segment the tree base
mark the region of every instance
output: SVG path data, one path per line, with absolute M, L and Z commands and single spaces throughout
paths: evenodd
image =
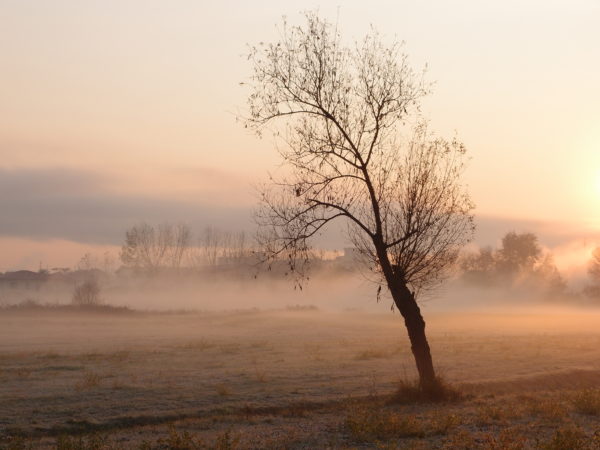
M 460 401 L 464 398 L 464 394 L 454 387 L 450 385 L 440 377 L 436 377 L 434 382 L 423 386 L 417 379 L 413 381 L 404 379 L 400 381 L 398 388 L 389 401 L 393 404 L 398 404 L 428 402 L 456 402 Z

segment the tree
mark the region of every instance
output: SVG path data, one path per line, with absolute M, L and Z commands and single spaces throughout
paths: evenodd
M 462 280 L 475 284 L 508 288 L 527 288 L 542 291 L 544 295 L 559 296 L 565 293 L 566 283 L 555 264 L 552 253 L 539 245 L 537 236 L 532 233 L 517 233 L 512 231 L 505 234 L 502 240 L 502 246 L 495 251 L 490 247 L 481 248 L 474 252 L 464 255 L 461 259 Z
M 132 227 L 126 231 L 126 238 L 121 250 L 120 258 L 125 266 L 145 270 L 149 272 L 155 272 L 164 267 L 179 269 L 184 258 L 185 253 L 189 247 L 191 237 L 190 228 L 182 224 L 174 225 L 167 223 L 160 224 L 156 228 L 146 223 L 142 223 Z
M 299 283 L 306 280 L 311 238 L 333 221 L 345 221 L 347 236 L 359 251 L 365 264 L 379 277 L 378 299 L 382 286 L 386 287 L 402 317 L 408 332 L 422 390 L 431 393 L 439 388 L 425 331 L 425 324 L 417 300 L 418 294 L 442 281 L 448 269 L 456 260 L 460 247 L 470 240 L 474 229 L 471 200 L 459 180 L 464 168 L 465 147 L 456 140 L 447 141 L 433 136 L 419 117 L 419 99 L 429 92 L 425 83 L 410 67 L 397 42 L 386 47 L 377 33 L 373 32 L 351 48 L 343 45 L 337 29 L 313 13 L 306 13 L 306 27 L 284 25 L 278 42 L 260 45 L 252 49 L 249 56 L 253 66 L 253 75 L 250 81 L 249 114 L 245 124 L 259 133 L 272 124 L 276 136 L 284 140 L 279 152 L 288 169 L 289 176 L 276 179 L 263 188 L 256 218 L 259 225 L 259 242 L 271 261 L 284 257 Z M 407 121 L 416 117 L 416 123 L 409 127 Z M 409 130 L 408 137 L 403 137 L 402 130 Z
M 76 270 L 89 271 L 96 268 L 97 266 L 97 262 L 93 255 L 91 253 L 87 252 L 81 258 L 76 266 Z
M 592 253 L 592 257 L 590 261 L 588 270 L 590 275 L 595 281 L 600 282 L 600 247 L 596 247 Z
M 210 226 L 205 228 L 200 238 L 199 242 L 204 255 L 205 262 L 212 267 L 218 266 L 217 265 L 219 258 L 222 257 L 222 252 L 225 245 L 224 240 L 225 240 L 223 232 L 216 228 Z
M 523 233 L 519 234 L 513 231 L 507 233 L 502 240 L 502 246 L 498 252 L 498 264 L 500 271 L 512 276 L 516 275 L 520 272 L 532 272 L 536 264 L 540 259 L 542 255 L 542 250 L 538 242 L 536 234 L 530 233 Z
M 479 285 L 489 285 L 493 283 L 497 275 L 496 272 L 496 254 L 490 246 L 487 246 L 482 248 L 478 248 L 475 252 L 469 253 L 462 257 L 460 263 L 460 268 L 462 272 L 463 279 L 468 282 Z
M 181 223 L 170 227 L 169 235 L 170 241 L 168 256 L 168 260 L 170 267 L 177 269 L 181 268 L 186 253 L 189 249 L 191 240 L 191 229 L 186 225 Z
M 110 251 L 105 251 L 101 256 L 95 255 L 89 252 L 85 253 L 80 259 L 75 268 L 76 270 L 87 271 L 98 270 L 102 270 L 105 274 L 109 274 L 114 272 L 116 263 L 114 255 Z
M 584 291 L 587 296 L 596 299 L 600 299 L 600 247 L 596 247 L 593 251 L 589 263 L 588 268 L 588 272 L 592 280 L 592 283 L 584 288 Z

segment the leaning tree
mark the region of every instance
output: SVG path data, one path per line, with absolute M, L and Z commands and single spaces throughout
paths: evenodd
M 249 109 L 246 125 L 260 134 L 267 128 L 275 133 L 279 152 L 287 168 L 284 175 L 263 186 L 256 216 L 259 227 L 259 241 L 266 255 L 272 260 L 284 258 L 298 281 L 306 281 L 311 239 L 333 221 L 345 222 L 347 238 L 359 251 L 367 268 L 377 275 L 379 295 L 384 285 L 404 319 L 417 367 L 421 389 L 428 391 L 438 387 L 422 316 L 417 300 L 419 294 L 439 284 L 455 261 L 460 247 L 470 240 L 474 229 L 471 200 L 459 180 L 464 167 L 465 147 L 456 140 L 446 140 L 433 136 L 420 116 L 419 100 L 429 92 L 422 76 L 411 69 L 400 43 L 385 44 L 375 31 L 353 46 L 344 45 L 336 27 L 309 11 L 304 26 L 289 26 L 284 22 L 278 42 L 261 44 L 251 49 L 249 56 L 253 70 L 250 80 Z

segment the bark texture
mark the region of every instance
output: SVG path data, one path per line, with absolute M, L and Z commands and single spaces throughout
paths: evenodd
M 421 390 L 429 391 L 435 388 L 437 384 L 430 348 L 426 337 L 425 328 L 426 324 L 414 295 L 406 286 L 400 286 L 393 289 L 391 293 L 395 304 L 403 317 L 410 341 L 411 345 L 411 349 L 416 363 Z

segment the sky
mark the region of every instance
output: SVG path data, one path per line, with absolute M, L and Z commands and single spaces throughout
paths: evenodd
M 127 228 L 138 222 L 186 222 L 196 231 L 210 225 L 231 230 L 252 229 L 251 211 L 256 202 L 255 186 L 280 164 L 272 140 L 251 135 L 236 118 L 245 111 L 247 88 L 239 84 L 249 78 L 248 45 L 275 40 L 283 15 L 292 23 L 302 23 L 301 10 L 318 10 L 320 15 L 336 22 L 348 44 L 362 37 L 373 26 L 387 39 L 402 39 L 411 64 L 417 69 L 427 66 L 427 80 L 435 83 L 432 95 L 423 101 L 423 112 L 439 135 L 462 139 L 472 159 L 464 179 L 475 202 L 479 225 L 477 242 L 493 244 L 509 229 L 538 232 L 546 246 L 566 246 L 574 239 L 600 238 L 600 4 L 597 0 L 550 1 L 321 1 L 162 1 L 0 0 L 0 270 L 74 265 L 85 252 L 117 251 Z M 332 247 L 343 246 L 332 236 Z

